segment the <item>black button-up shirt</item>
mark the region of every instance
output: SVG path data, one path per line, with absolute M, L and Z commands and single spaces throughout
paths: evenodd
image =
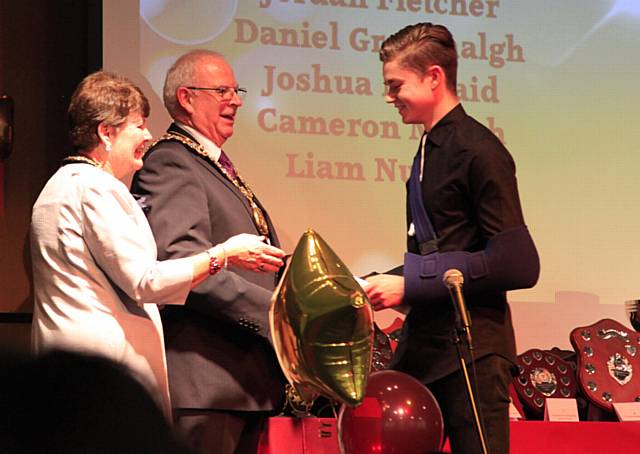
M 508 151 L 490 130 L 466 114 L 462 106 L 458 105 L 437 123 L 427 135 L 423 173 L 421 185 L 423 203 L 436 234 L 439 252 L 465 251 L 472 252 L 483 250 L 488 240 L 496 234 L 524 224 L 515 177 L 515 164 Z M 435 301 L 426 294 L 406 301 L 412 308 L 406 320 L 406 330 L 398 350 L 398 368 L 406 371 L 428 383 L 455 371 L 459 365 L 452 337 L 455 313 L 452 302 Z M 495 353 L 515 362 L 515 343 L 510 312 L 504 291 L 494 291 L 466 299 L 471 318 L 476 358 Z M 408 251 L 420 254 L 415 236 L 408 236 Z M 407 201 L 408 226 L 412 221 L 410 209 Z

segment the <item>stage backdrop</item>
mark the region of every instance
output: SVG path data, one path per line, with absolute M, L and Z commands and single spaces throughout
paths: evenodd
M 524 215 L 540 252 L 543 272 L 535 289 L 510 293 L 519 350 L 557 346 L 569 349 L 568 334 L 572 328 L 607 317 L 626 322 L 622 301 L 640 296 L 640 247 L 637 240 L 640 191 L 637 186 L 640 135 L 637 82 L 640 78 L 640 3 L 636 0 L 517 1 L 513 0 L 143 0 L 104 0 L 104 67 L 134 78 L 152 100 L 151 133 L 159 136 L 170 122 L 160 100 L 165 71 L 180 54 L 198 47 L 222 52 L 234 67 L 239 84 L 249 91 L 237 118 L 235 135 L 224 147 L 273 216 L 286 249 L 290 251 L 306 228 L 315 228 L 356 274 L 384 270 L 401 263 L 405 244 L 404 183 L 422 130 L 401 123 L 394 108 L 384 103 L 381 67 L 377 54 L 382 39 L 406 25 L 424 21 L 445 24 L 456 37 L 460 59 L 458 92 L 467 111 L 494 131 L 515 158 Z M 392 322 L 398 313 L 389 310 L 377 316 L 382 327 Z

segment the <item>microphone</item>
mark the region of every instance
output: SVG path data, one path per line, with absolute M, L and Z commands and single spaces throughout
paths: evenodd
M 449 290 L 450 295 L 462 325 L 462 328 L 465 332 L 469 349 L 472 349 L 472 342 L 470 326 L 471 326 L 470 318 L 467 311 L 462 291 L 462 286 L 464 279 L 462 272 L 457 269 L 448 269 L 443 275 L 443 283 Z
M 462 272 L 457 269 L 453 268 L 446 271 L 443 275 L 443 283 L 449 290 L 450 295 L 457 313 L 456 322 L 456 331 L 454 337 L 462 372 L 465 380 L 468 397 L 481 447 L 484 454 L 488 453 L 485 430 L 481 415 L 476 404 L 476 399 L 462 352 L 460 348 L 460 336 L 457 334 L 460 329 L 465 332 L 468 349 L 476 388 L 475 393 L 479 393 L 477 382 L 475 363 L 470 326 L 471 326 L 470 318 L 466 308 L 462 291 L 462 286 L 464 279 Z

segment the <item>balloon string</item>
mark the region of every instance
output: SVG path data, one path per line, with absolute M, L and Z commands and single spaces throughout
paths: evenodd
M 336 412 L 336 408 L 332 404 L 332 409 L 334 416 L 336 419 L 336 431 L 337 435 L 340 454 L 347 454 L 342 440 L 342 417 L 345 411 L 341 411 L 339 415 Z

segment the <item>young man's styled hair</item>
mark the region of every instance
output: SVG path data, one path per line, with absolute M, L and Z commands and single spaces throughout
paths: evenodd
M 457 57 L 455 41 L 447 28 L 441 25 L 435 25 L 431 23 L 419 23 L 405 27 L 387 38 L 383 43 L 379 53 L 380 59 L 383 63 L 399 58 L 400 66 L 410 69 L 422 76 L 429 66 L 437 65 L 443 68 L 447 81 L 447 87 L 452 93 L 456 94 L 457 76 Z

